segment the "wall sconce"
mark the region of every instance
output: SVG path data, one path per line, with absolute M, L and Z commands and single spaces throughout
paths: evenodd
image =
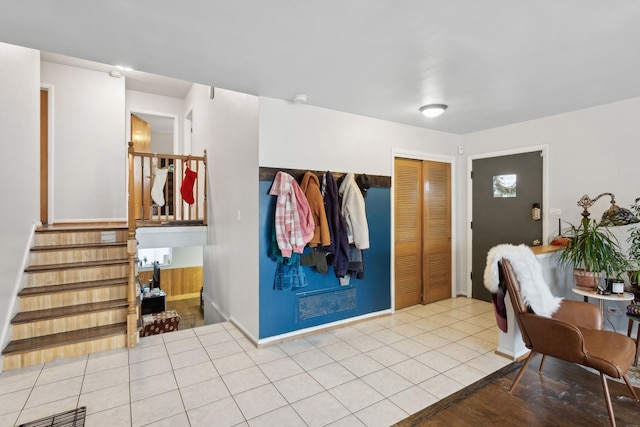
M 419 108 L 423 115 L 429 118 L 434 118 L 439 116 L 443 114 L 448 107 L 447 105 L 443 104 L 429 104 Z
M 589 215 L 588 208 L 592 206 L 597 200 L 606 195 L 611 197 L 611 205 L 609 209 L 603 213 L 601 220 L 600 225 L 605 226 L 618 226 L 627 225 L 640 222 L 640 219 L 633 215 L 633 213 L 627 209 L 619 207 L 615 203 L 615 196 L 611 193 L 601 193 L 593 199 L 591 199 L 585 194 L 577 203 L 577 205 L 583 208 L 582 217 L 582 223 L 585 227 L 589 220 Z

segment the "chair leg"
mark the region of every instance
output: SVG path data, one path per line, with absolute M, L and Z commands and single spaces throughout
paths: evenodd
M 627 386 L 635 400 L 638 401 L 640 400 L 637 395 L 635 389 L 628 379 L 626 373 L 623 377 L 624 380 Z
M 640 343 L 640 325 L 639 323 L 638 328 L 636 334 L 636 350 L 634 359 L 633 366 L 637 366 L 638 358 L 638 350 Z
M 528 365 L 529 364 L 536 353 L 535 351 L 531 351 L 531 352 L 527 358 L 524 363 L 513 382 L 508 392 L 509 392 L 510 395 L 519 382 L 521 378 L 526 370 Z
M 607 381 L 605 375 L 602 373 L 600 373 L 601 380 L 607 409 L 612 427 L 616 427 L 615 417 L 613 411 L 613 409 L 610 397 Z
M 543 354 L 541 360 L 541 362 L 539 368 L 539 374 L 541 374 L 543 369 L 544 364 L 546 355 Z

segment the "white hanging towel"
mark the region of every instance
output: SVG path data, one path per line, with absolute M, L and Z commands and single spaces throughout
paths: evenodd
M 164 194 L 164 187 L 166 182 L 168 171 L 166 168 L 162 169 L 157 168 L 157 166 L 154 166 L 154 173 L 153 186 L 151 191 L 151 195 L 153 200 L 157 205 L 162 207 L 165 203 Z

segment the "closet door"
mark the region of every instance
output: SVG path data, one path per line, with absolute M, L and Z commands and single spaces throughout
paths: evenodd
M 424 286 L 423 303 L 433 302 L 451 297 L 451 209 L 450 164 L 437 162 L 423 161 L 423 185 L 424 189 L 423 212 L 423 280 Z
M 394 237 L 395 249 L 395 308 L 398 309 L 422 303 L 429 303 L 451 297 L 451 169 L 448 163 L 396 158 L 394 179 L 395 233 Z
M 395 308 L 399 309 L 421 303 L 422 297 L 422 172 L 421 161 L 407 159 L 395 158 L 394 190 L 395 216 L 394 222 L 395 258 Z

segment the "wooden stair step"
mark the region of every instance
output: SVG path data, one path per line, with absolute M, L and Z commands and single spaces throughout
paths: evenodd
M 90 243 L 76 244 L 56 245 L 38 246 L 34 246 L 29 250 L 32 252 L 55 251 L 64 250 L 87 249 L 97 249 L 109 247 L 126 247 L 128 242 L 108 242 L 106 243 Z
M 127 286 L 128 282 L 127 277 L 117 278 L 118 279 L 101 280 L 54 285 L 35 287 L 26 287 L 19 291 L 18 296 L 21 297 L 26 297 L 39 295 L 74 291 L 88 289 L 109 287 L 118 286 Z
M 126 223 L 122 222 L 117 222 L 115 223 L 70 223 L 54 224 L 45 226 L 41 226 L 36 229 L 36 232 L 40 233 L 55 232 L 76 232 L 81 231 L 124 230 L 128 229 Z
M 125 299 L 113 300 L 70 306 L 31 311 L 17 313 L 11 321 L 11 324 L 27 323 L 31 322 L 48 320 L 57 318 L 68 317 L 83 314 L 121 308 L 125 308 L 128 306 L 126 298 Z
M 3 349 L 2 355 L 7 356 L 66 345 L 80 343 L 117 335 L 126 335 L 126 322 L 121 323 L 54 334 L 38 337 L 12 341 Z
M 107 260 L 91 261 L 87 262 L 69 263 L 58 264 L 38 265 L 29 266 L 25 270 L 26 273 L 33 272 L 51 271 L 58 270 L 65 270 L 83 268 L 106 266 L 113 265 L 117 265 L 128 264 L 128 259 L 124 258 L 123 259 Z

